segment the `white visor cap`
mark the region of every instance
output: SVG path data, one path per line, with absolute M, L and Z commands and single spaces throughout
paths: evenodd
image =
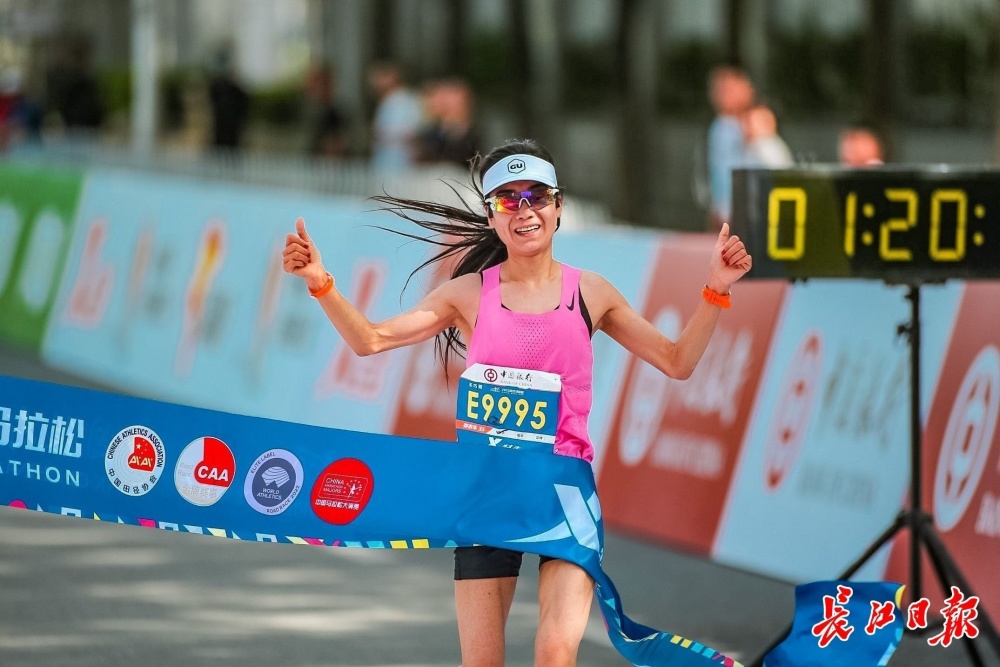
M 551 187 L 558 187 L 555 169 L 551 163 L 541 158 L 525 154 L 515 154 L 502 159 L 487 170 L 483 178 L 483 194 L 488 194 L 501 186 L 514 181 L 525 180 L 537 181 Z

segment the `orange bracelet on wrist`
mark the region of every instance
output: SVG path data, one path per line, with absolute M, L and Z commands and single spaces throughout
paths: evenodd
M 319 290 L 315 291 L 309 290 L 310 296 L 315 298 L 319 298 L 325 295 L 332 290 L 334 284 L 334 280 L 331 273 L 327 272 L 327 279 L 325 283 Z
M 724 294 L 719 294 L 706 285 L 702 291 L 702 296 L 705 301 L 712 305 L 725 309 L 731 308 L 730 293 Z

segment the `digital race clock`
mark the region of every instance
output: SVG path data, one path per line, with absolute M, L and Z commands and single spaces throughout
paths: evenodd
M 750 169 L 733 171 L 733 233 L 739 235 L 754 258 L 750 278 L 858 277 L 905 283 L 935 282 L 951 278 L 967 279 L 1000 278 L 1000 171 L 951 167 L 846 169 L 815 167 L 781 170 Z

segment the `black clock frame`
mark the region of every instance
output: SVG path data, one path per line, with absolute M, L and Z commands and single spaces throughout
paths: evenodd
M 733 171 L 733 205 L 732 232 L 742 237 L 755 261 L 750 278 L 872 278 L 896 283 L 939 282 L 948 279 L 1000 279 L 1000 170 L 940 167 L 919 169 L 909 168 L 845 169 L 826 166 L 778 170 L 744 169 Z

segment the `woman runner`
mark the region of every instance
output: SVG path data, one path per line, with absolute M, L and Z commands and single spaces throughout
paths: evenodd
M 446 369 L 450 353 L 465 349 L 467 366 L 478 363 L 559 374 L 562 381 L 554 453 L 593 460 L 586 422 L 591 408 L 592 334 L 599 330 L 673 379 L 688 379 L 705 351 L 722 310 L 729 307 L 729 288 L 751 268 L 751 258 L 742 242 L 723 225 L 710 260 L 701 303 L 676 341 L 669 340 L 630 306 L 625 299 L 603 276 L 559 263 L 553 257 L 553 237 L 560 224 L 563 199 L 550 153 L 531 140 L 512 140 L 500 146 L 474 164 L 473 188 L 482 202 L 482 210 L 383 196 L 374 198 L 395 213 L 443 237 L 433 240 L 444 249 L 417 269 L 458 254 L 452 278 L 429 293 L 414 307 L 383 322 L 372 323 L 340 294 L 301 218 L 283 248 L 283 270 L 301 278 L 347 344 L 359 355 L 370 355 L 438 337 L 438 350 Z M 506 622 L 511 607 L 522 556 L 520 552 L 479 546 L 455 549 L 455 595 L 463 667 L 503 666 Z M 582 568 L 566 561 L 541 556 L 539 576 L 539 624 L 535 642 L 535 664 L 550 667 L 574 665 L 590 611 L 594 583 Z

